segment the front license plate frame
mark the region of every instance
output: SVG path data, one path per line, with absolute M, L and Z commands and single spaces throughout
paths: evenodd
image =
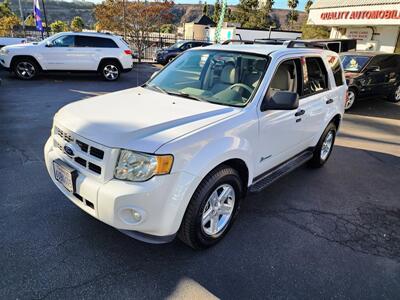
M 54 174 L 56 181 L 57 181 L 62 185 L 63 185 L 65 189 L 72 193 L 76 192 L 76 180 L 78 176 L 78 171 L 73 168 L 64 162 L 60 159 L 57 159 L 53 161 L 53 164 Z

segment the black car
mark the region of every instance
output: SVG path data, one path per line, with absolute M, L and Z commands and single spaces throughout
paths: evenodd
M 208 42 L 196 41 L 179 41 L 167 48 L 156 51 L 155 60 L 159 63 L 163 65 L 167 64 L 169 62 L 181 53 L 191 48 L 211 45 L 212 44 Z
M 393 54 L 374 52 L 347 52 L 340 55 L 345 74 L 346 80 L 349 87 L 348 94 L 348 98 L 346 102 L 345 109 L 349 109 L 357 102 L 361 99 L 367 97 L 382 96 L 386 96 L 389 101 L 396 102 L 400 101 L 400 54 Z

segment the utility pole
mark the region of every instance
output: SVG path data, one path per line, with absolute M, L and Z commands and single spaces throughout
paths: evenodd
M 126 7 L 126 0 L 123 0 L 123 33 L 125 41 L 126 39 L 126 9 L 125 11 Z
M 49 37 L 49 33 L 48 28 L 49 24 L 48 24 L 46 11 L 45 6 L 44 0 L 42 0 L 43 10 L 45 20 L 46 26 L 45 28 L 47 37 Z
M 26 37 L 25 25 L 25 21 L 23 12 L 21 2 L 21 0 L 18 0 L 20 13 L 22 22 L 24 37 Z

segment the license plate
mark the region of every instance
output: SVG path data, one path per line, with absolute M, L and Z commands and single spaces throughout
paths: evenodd
M 78 175 L 78 172 L 73 168 L 68 165 L 58 158 L 57 160 L 53 161 L 54 175 L 56 180 L 62 184 L 68 191 L 72 193 L 75 191 L 76 179 Z

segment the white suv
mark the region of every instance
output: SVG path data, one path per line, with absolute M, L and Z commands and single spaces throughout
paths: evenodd
M 154 76 L 143 86 L 72 103 L 64 107 L 56 113 L 52 130 L 44 150 L 46 166 L 54 183 L 73 203 L 92 216 L 137 239 L 157 243 L 170 241 L 177 235 L 192 248 L 206 248 L 218 242 L 228 232 L 247 192 L 258 192 L 286 173 L 306 162 L 315 167 L 321 167 L 329 158 L 343 114 L 347 88 L 338 55 L 330 51 L 301 47 L 295 42 L 287 46 L 247 45 L 218 45 L 195 49 L 185 52 Z
M 13 71 L 18 78 L 26 80 L 32 79 L 42 71 L 90 71 L 99 72 L 105 80 L 112 81 L 118 79 L 121 72 L 126 72 L 131 70 L 133 64 L 132 53 L 128 45 L 121 37 L 108 34 L 94 33 L 84 33 L 64 32 L 52 36 L 38 43 L 30 43 L 7 46 L 0 49 L 0 64 L 7 69 Z

